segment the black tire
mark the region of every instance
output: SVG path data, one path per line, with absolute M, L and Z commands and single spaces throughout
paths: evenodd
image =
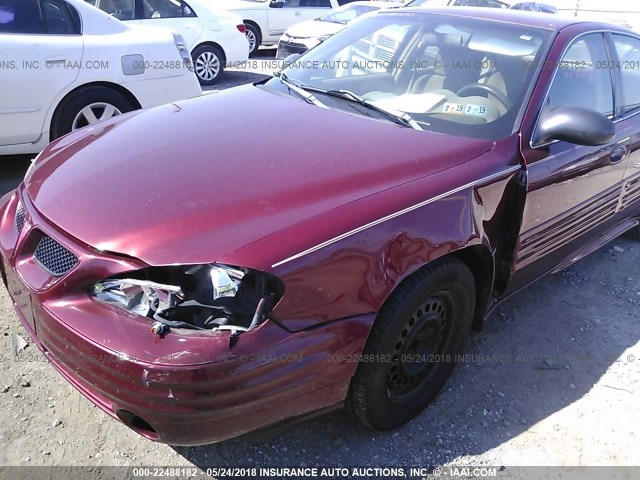
M 640 240 L 640 227 L 634 227 L 626 232 L 625 235 L 628 238 L 634 240 Z
M 245 23 L 246 33 L 248 39 L 250 43 L 249 57 L 255 56 L 262 41 L 261 35 L 258 28 L 253 25 L 249 23 Z M 255 39 L 254 43 L 252 47 L 250 37 L 252 34 Z
M 115 107 L 117 111 L 113 116 L 125 113 L 140 108 L 122 94 L 110 88 L 102 86 L 89 86 L 81 89 L 74 93 L 60 104 L 54 114 L 51 125 L 50 140 L 52 141 L 76 129 L 86 126 L 89 123 L 83 122 L 81 118 L 77 118 L 85 107 L 93 106 L 92 111 L 98 119 L 107 112 L 106 108 L 100 107 L 102 105 Z
M 408 277 L 394 292 L 379 311 L 365 346 L 362 359 L 351 382 L 345 403 L 348 412 L 366 427 L 376 430 L 390 430 L 407 422 L 419 414 L 435 397 L 446 382 L 456 364 L 456 356 L 462 352 L 471 327 L 475 303 L 475 282 L 472 274 L 463 262 L 454 257 L 438 261 Z
M 215 84 L 219 79 L 223 72 L 226 65 L 224 53 L 219 47 L 212 45 L 200 45 L 192 53 L 193 66 L 200 85 L 205 86 L 210 86 Z

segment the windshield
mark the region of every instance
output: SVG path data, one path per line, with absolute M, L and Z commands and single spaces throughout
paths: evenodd
M 527 95 L 539 63 L 546 51 L 551 31 L 468 17 L 428 13 L 415 13 L 392 10 L 364 17 L 310 51 L 282 71 L 286 77 L 300 87 L 312 89 L 323 106 L 354 112 L 354 108 L 335 96 L 322 95 L 323 91 L 345 90 L 382 109 L 410 116 L 424 130 L 476 138 L 501 139 L 515 131 L 520 109 Z M 284 90 L 277 79 L 272 79 L 267 85 Z
M 318 18 L 317 20 L 335 23 L 345 24 L 366 13 L 379 9 L 379 7 L 367 5 L 361 5 L 347 4 Z

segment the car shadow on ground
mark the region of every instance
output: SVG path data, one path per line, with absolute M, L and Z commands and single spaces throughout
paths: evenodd
M 0 196 L 16 188 L 22 180 L 26 171 L 35 155 L 12 155 L 10 156 L 0 156 Z
M 579 399 L 592 389 L 598 390 L 597 394 L 629 396 L 630 402 L 633 394 L 612 384 L 596 384 L 613 363 L 626 361 L 622 354 L 640 340 L 640 302 L 635 267 L 640 257 L 640 244 L 622 238 L 612 246 L 605 247 L 588 258 L 556 275 L 544 278 L 506 302 L 488 320 L 482 333 L 472 335 L 467 348 L 469 359 L 459 366 L 435 402 L 415 420 L 395 431 L 382 433 L 365 430 L 353 422 L 341 411 L 297 424 L 267 440 L 244 437 L 208 446 L 173 448 L 189 461 L 203 468 L 210 466 L 301 466 L 324 465 L 419 466 L 444 464 L 462 456 L 481 454 L 506 442 Z

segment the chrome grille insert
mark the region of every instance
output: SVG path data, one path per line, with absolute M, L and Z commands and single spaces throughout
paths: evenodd
M 26 216 L 26 213 L 23 206 L 21 202 L 19 202 L 16 211 L 15 221 L 15 225 L 18 232 L 19 233 L 20 233 L 24 225 Z
M 57 277 L 62 276 L 74 268 L 79 262 L 78 257 L 50 237 L 46 235 L 42 237 L 35 250 L 34 255 L 35 260 L 50 274 Z

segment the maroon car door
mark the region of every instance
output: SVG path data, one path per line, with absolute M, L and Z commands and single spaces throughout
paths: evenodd
M 618 79 L 619 89 L 616 96 L 618 107 L 618 122 L 621 129 L 621 135 L 629 138 L 629 144 L 630 154 L 626 164 L 619 210 L 629 218 L 640 216 L 640 60 L 640 37 L 623 34 L 612 34 L 608 37 L 610 42 L 610 51 L 616 57 L 612 64 Z
M 579 106 L 597 111 L 610 118 L 614 119 L 614 72 L 611 68 L 604 33 L 600 32 L 577 34 L 570 28 L 561 32 L 549 57 L 532 100 L 531 106 L 523 125 L 522 150 L 527 172 L 526 198 L 521 227 L 516 250 L 509 292 L 524 285 L 584 252 L 596 239 L 610 228 L 618 207 L 629 148 L 630 139 L 627 131 L 618 123 L 616 137 L 607 145 L 594 147 L 577 145 L 557 140 L 547 144 L 536 144 L 537 119 L 545 109 L 560 106 Z

